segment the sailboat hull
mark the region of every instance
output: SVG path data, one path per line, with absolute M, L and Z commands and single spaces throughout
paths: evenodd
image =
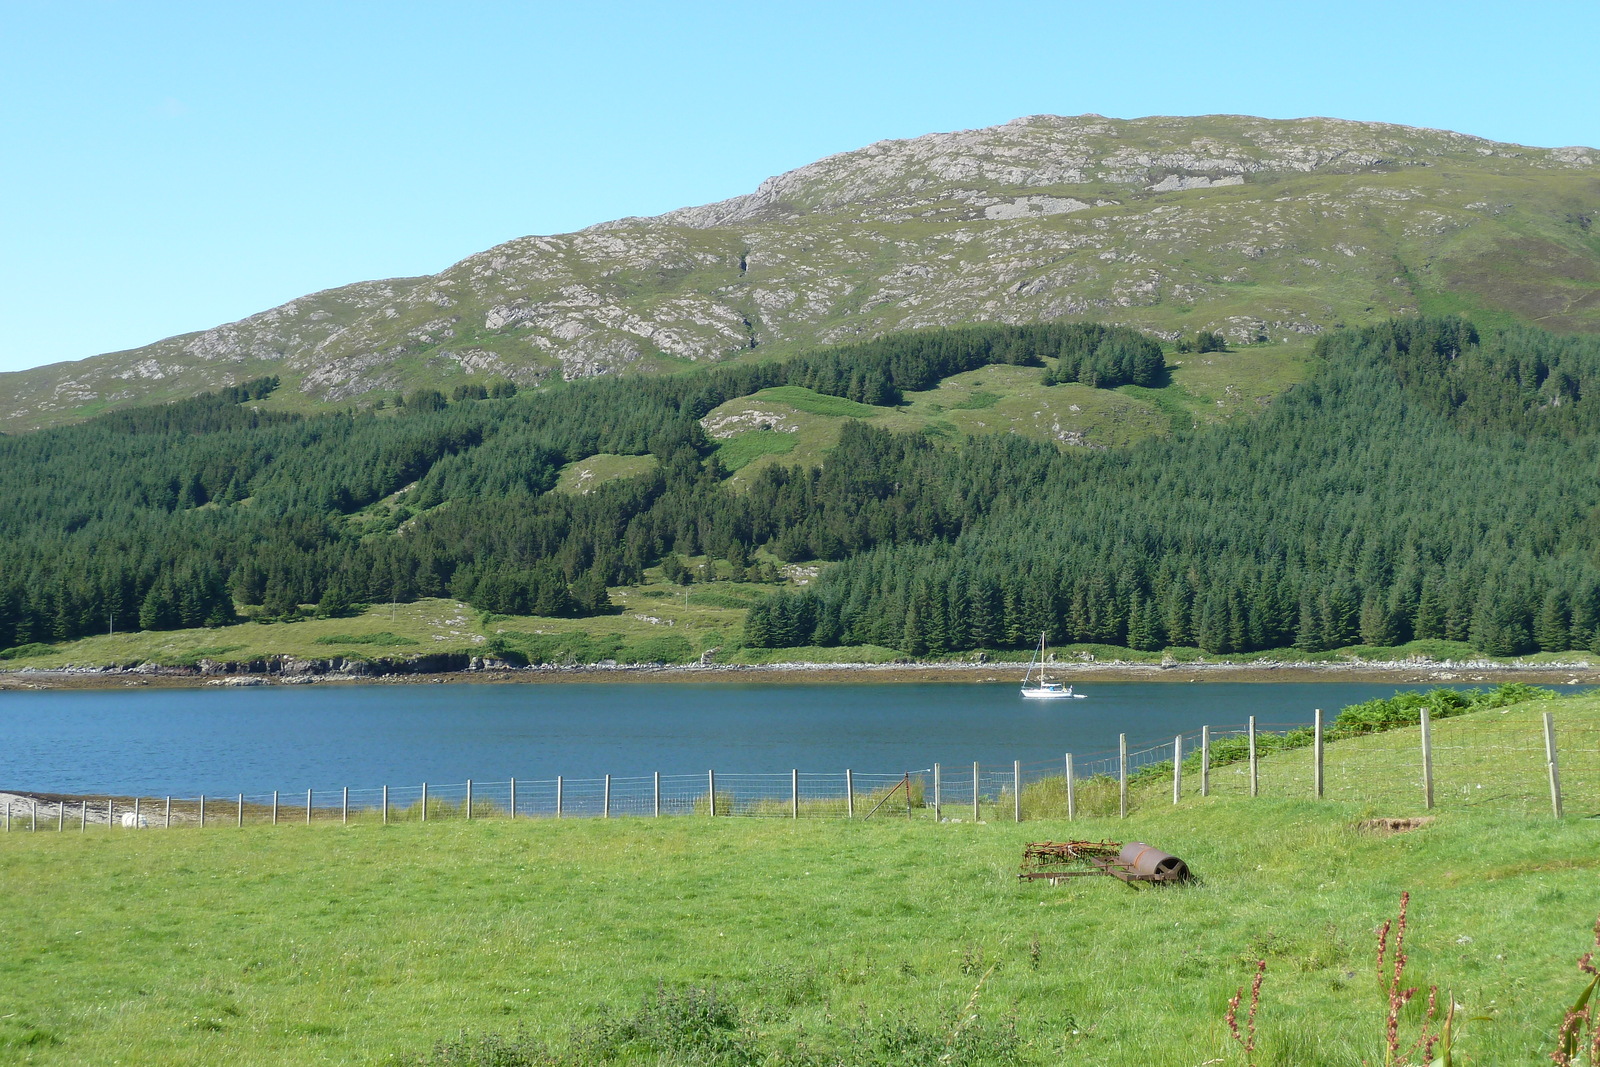
M 1065 699 L 1082 698 L 1082 695 L 1073 693 L 1070 688 L 1054 687 L 1050 688 L 1024 688 L 1020 690 L 1022 697 L 1030 699 Z

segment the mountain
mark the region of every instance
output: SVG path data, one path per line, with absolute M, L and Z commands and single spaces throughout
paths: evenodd
M 1136 327 L 1169 339 L 1198 330 L 1218 330 L 1232 342 L 1297 343 L 1329 329 L 1415 311 L 1464 313 L 1490 323 L 1517 320 L 1558 331 L 1600 331 L 1600 152 L 1587 148 L 1527 148 L 1449 132 L 1328 119 L 1280 121 L 1234 116 L 1120 119 L 1031 116 L 1001 126 L 873 144 L 769 179 L 751 194 L 650 218 L 626 218 L 567 235 L 522 237 L 471 257 L 434 276 L 360 283 L 307 296 L 228 325 L 122 352 L 0 375 L 0 430 L 21 431 L 272 375 L 284 382 L 268 406 L 302 410 L 369 402 L 402 390 L 509 379 L 524 386 L 607 374 L 671 370 L 706 362 L 787 356 L 816 345 L 874 338 L 896 330 L 980 321 L 1019 323 L 1077 318 Z

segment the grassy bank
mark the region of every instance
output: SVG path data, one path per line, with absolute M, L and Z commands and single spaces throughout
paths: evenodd
M 291 622 L 247 621 L 223 627 L 113 633 L 51 644 L 37 643 L 0 651 L 0 670 L 139 664 L 188 667 L 202 660 L 245 662 L 283 656 L 305 659 L 398 660 L 442 653 L 477 655 L 510 654 L 515 661 L 578 664 L 603 661 L 691 663 L 710 650 L 716 663 L 750 665 L 786 663 L 885 663 L 917 659 L 897 649 L 871 645 L 766 649 L 742 646 L 745 617 L 752 603 L 789 583 L 757 583 L 722 580 L 682 586 L 665 581 L 655 568 L 644 586 L 611 589 L 616 614 L 584 618 L 486 615 L 452 599 L 424 599 L 409 603 L 375 605 L 345 618 L 305 618 Z M 1424 640 L 1393 647 L 1357 646 L 1315 654 L 1290 649 L 1214 656 L 1194 647 L 1147 651 L 1097 644 L 1068 645 L 1053 650 L 1060 664 L 1080 667 L 1112 663 L 1159 665 L 1298 663 L 1339 664 L 1355 662 L 1404 664 L 1413 660 L 1526 666 L 1596 664 L 1600 658 L 1589 652 L 1538 653 L 1519 657 L 1489 657 L 1458 641 Z M 988 662 L 1026 665 L 1031 649 L 984 652 Z M 954 662 L 973 662 L 974 652 L 948 657 Z M 706 562 L 703 556 L 686 561 L 696 569 Z
M 971 824 L 713 819 L 458 822 L 0 836 L 0 922 L 8 943 L 0 964 L 0 1059 L 25 1063 L 401 1063 L 460 1033 L 526 1033 L 576 1062 L 883 1063 L 1070 1063 L 1164 1065 L 1243 1062 L 1222 1021 L 1228 999 L 1266 959 L 1258 1062 L 1303 1065 L 1381 1062 L 1385 1003 L 1374 968 L 1375 929 L 1411 891 L 1408 985 L 1438 985 L 1466 1008 L 1458 1051 L 1477 1063 L 1544 1063 L 1563 1009 L 1581 985 L 1574 960 L 1591 945 L 1600 862 L 1594 823 L 1460 809 L 1415 832 L 1383 838 L 1355 829 L 1365 815 L 1415 814 L 1416 800 L 1384 805 L 1227 797 L 1143 806 L 1128 820 Z M 1186 858 L 1203 882 L 1166 891 L 1136 891 L 1107 879 L 1082 879 L 1053 888 L 1014 879 L 1024 842 L 1080 836 L 1148 841 Z M 1342 744 L 1403 753 L 1414 740 L 1401 730 Z M 1502 719 L 1491 711 L 1450 721 L 1453 730 Z M 1420 995 L 1400 1024 L 1414 1033 L 1423 1009 Z

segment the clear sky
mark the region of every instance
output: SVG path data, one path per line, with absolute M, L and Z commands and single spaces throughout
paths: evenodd
M 369 278 L 430 273 L 501 241 L 747 193 L 765 177 L 875 140 L 989 125 L 1033 113 L 1321 115 L 1437 127 L 1533 145 L 1600 145 L 1600 91 L 1594 77 L 1600 3 L 1202 2 L 971 4 L 947 2 L 533 3 L 145 2 L 0 0 L 0 371 L 84 357 L 234 320 L 310 291 Z

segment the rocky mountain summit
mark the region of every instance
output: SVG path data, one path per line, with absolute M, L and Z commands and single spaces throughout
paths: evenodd
M 751 194 L 650 218 L 626 218 L 567 235 L 520 237 L 428 277 L 366 282 L 307 296 L 232 324 L 90 359 L 0 375 L 0 429 L 24 430 L 277 373 L 286 383 L 272 402 L 307 408 L 372 400 L 405 389 L 508 378 L 525 386 L 608 373 L 657 371 L 715 360 L 764 358 L 908 328 L 983 320 L 1017 322 L 1078 318 L 1133 326 L 1171 337 L 1207 328 L 1238 342 L 1279 341 L 1420 308 L 1462 311 L 1565 330 L 1600 330 L 1600 152 L 1587 148 L 1530 149 L 1449 132 L 1327 119 L 1280 121 L 1238 116 L 1120 119 L 1032 116 L 997 127 L 877 143 L 769 179 Z

